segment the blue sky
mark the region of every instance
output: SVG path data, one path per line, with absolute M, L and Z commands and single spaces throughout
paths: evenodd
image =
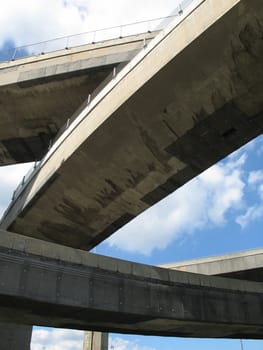
M 153 265 L 262 247 L 263 199 L 263 171 L 262 167 L 263 147 L 263 137 L 261 136 L 208 170 L 135 220 L 95 249 L 98 253 Z M 79 33 L 93 29 L 164 16 L 172 12 L 178 1 L 165 0 L 167 1 L 149 0 L 139 1 L 115 0 L 108 2 L 100 0 L 23 0 L 11 0 L 1 4 L 0 21 L 0 47 L 19 46 L 66 35 Z M 166 349 L 195 350 L 218 349 L 230 350 L 241 349 L 239 340 L 186 339 L 116 335 L 110 335 L 110 345 L 116 350 L 155 350 Z M 33 335 L 32 350 L 71 350 L 82 350 L 82 332 L 36 328 Z M 0 168 L 0 213 L 5 209 L 17 184 L 31 165 L 25 165 L 4 167 Z M 263 341 L 244 341 L 244 350 L 262 350 Z
M 262 235 L 261 226 L 263 214 L 263 171 L 261 162 L 263 151 L 263 137 L 260 136 L 228 157 L 212 167 L 149 210 L 144 213 L 124 228 L 111 237 L 107 241 L 96 248 L 97 253 L 109 254 L 119 257 L 152 264 L 158 264 L 232 252 L 249 249 L 253 249 L 262 246 Z

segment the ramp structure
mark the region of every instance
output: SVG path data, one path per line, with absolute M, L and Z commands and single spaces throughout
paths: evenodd
M 145 44 L 155 36 L 156 32 L 135 35 L 66 49 L 35 56 L 31 56 L 13 61 L 0 63 L 0 93 L 1 115 L 0 142 L 0 166 L 5 165 L 24 162 L 33 162 L 41 159 L 47 151 L 52 141 L 62 127 L 73 115 L 103 81 L 110 75 L 120 63 L 122 67 L 128 62 L 142 49 Z
M 241 280 L 202 275 L 149 266 L 93 255 L 84 251 L 95 246 L 142 212 L 230 153 L 262 133 L 263 123 L 263 42 L 263 7 L 261 0 L 195 0 L 186 2 L 187 6 L 177 19 L 163 30 L 150 42 L 151 35 L 121 40 L 84 55 L 72 51 L 76 63 L 63 61 L 69 53 L 50 57 L 44 62 L 41 57 L 29 63 L 30 72 L 19 66 L 0 71 L 5 74 L 5 85 L 0 87 L 7 97 L 25 90 L 26 107 L 17 102 L 23 116 L 20 120 L 7 102 L 4 109 L 7 140 L 0 134 L 0 161 L 4 164 L 42 158 L 30 176 L 23 180 L 1 222 L 0 249 L 0 322 L 33 324 L 98 331 L 193 337 L 262 338 L 263 324 L 261 307 L 263 300 L 261 267 L 256 267 L 247 260 L 240 272 L 234 271 Z M 90 90 L 117 62 L 126 62 L 135 54 L 137 49 L 138 53 L 121 71 L 114 69 L 104 88 L 91 95 Z M 66 104 L 51 99 L 50 105 L 42 105 L 62 87 L 76 93 L 72 101 L 69 93 Z M 218 260 L 208 266 L 221 266 L 218 274 L 234 273 Z M 15 115 L 19 122 L 13 128 L 7 123 L 9 115 Z M 38 106 L 33 104 L 34 94 L 46 96 Z M 89 88 L 77 102 L 81 83 Z M 46 108 L 46 112 L 33 121 L 32 116 Z M 57 137 L 47 152 L 49 140 L 58 132 Z M 86 98 L 83 105 L 72 115 L 74 108 Z M 54 110 L 55 125 L 48 124 Z M 204 264 L 199 264 L 199 272 L 205 273 Z M 252 281 L 244 281 L 247 273 Z M 16 235 L 5 230 L 14 230 Z M 57 132 L 65 120 L 65 125 Z
M 143 211 L 160 200 L 221 159 L 261 133 L 263 124 L 262 101 L 262 78 L 263 51 L 261 22 L 263 18 L 262 2 L 258 0 L 248 0 L 207 1 L 196 0 L 189 5 L 182 16 L 167 27 L 154 39 L 83 109 L 55 143 L 27 182 L 20 187 L 2 220 L 1 227 L 26 235 L 82 249 L 91 249 Z
M 159 266 L 163 268 L 174 269 L 174 270 L 188 272 L 206 275 L 211 275 L 250 281 L 263 282 L 263 249 L 255 249 L 253 250 L 243 251 L 236 253 L 226 254 L 219 256 L 214 256 L 172 263 L 161 265 Z M 106 339 L 105 338 L 107 334 L 96 332 L 96 338 Z M 85 334 L 85 338 L 91 339 L 91 332 L 86 331 Z M 88 346 L 82 350 L 91 350 Z M 105 350 L 100 348 L 97 350 Z
M 90 329 L 96 331 L 173 336 L 196 337 L 253 338 L 262 339 L 263 323 L 261 306 L 263 302 L 263 287 L 262 283 L 202 275 L 145 265 L 102 256 L 7 232 L 1 231 L 0 242 L 0 279 L 6 283 L 0 285 L 0 322 L 7 322 L 33 324 L 74 329 Z

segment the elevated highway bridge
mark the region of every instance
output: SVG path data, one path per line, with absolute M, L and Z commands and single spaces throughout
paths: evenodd
M 262 320 L 262 266 L 247 265 L 250 278 L 246 278 L 246 269 L 234 272 L 242 281 L 206 276 L 200 263 L 200 275 L 119 261 L 114 259 L 95 256 L 83 251 L 92 248 L 142 212 L 230 153 L 263 132 L 263 47 L 262 38 L 263 8 L 261 0 L 193 0 L 182 15 L 163 30 L 139 52 L 120 72 L 114 72 L 112 80 L 91 100 L 87 100 L 65 127 L 27 181 L 20 186 L 1 222 L 2 229 L 16 232 L 1 231 L 0 240 L 1 279 L 0 292 L 0 322 L 36 324 L 102 331 L 199 337 L 262 338 L 263 325 Z M 16 153 L 3 151 L 2 165 L 23 160 Z M 227 276 L 231 272 L 221 264 L 222 269 L 218 273 Z M 46 153 L 47 143 L 38 154 Z M 192 271 L 185 266 L 180 267 L 186 271 Z M 17 153 L 15 141 L 12 145 Z
M 176 266 L 157 267 L 106 257 L 8 232 L 0 231 L 0 277 L 5 283 L 0 283 L 0 322 L 12 322 L 26 324 L 33 324 L 64 328 L 150 335 L 217 338 L 247 338 L 262 339 L 263 324 L 262 313 L 263 293 L 262 272 L 260 282 L 242 280 L 210 276 L 191 272 L 191 267 L 186 271 L 180 271 L 180 262 Z M 240 262 L 234 255 L 230 259 L 238 264 L 231 271 L 233 275 L 242 268 L 242 259 L 252 260 L 249 266 L 263 270 L 262 250 L 240 253 Z M 221 270 L 229 263 L 229 257 L 222 256 L 221 261 Z M 197 268 L 201 265 L 208 267 L 209 263 L 196 261 Z
M 92 307 L 92 302 L 88 307 L 89 295 L 97 296 L 103 291 L 98 280 L 104 276 L 103 282 L 111 292 L 114 287 L 113 280 L 108 280 L 115 275 L 121 286 L 115 292 L 120 300 L 125 300 L 123 307 L 136 302 L 131 293 L 124 294 L 124 284 L 130 283 L 131 291 L 142 277 L 145 281 L 145 292 L 149 291 L 157 281 L 161 289 L 170 287 L 173 292 L 178 288 L 185 292 L 185 298 L 174 295 L 173 301 L 160 299 L 161 295 L 160 290 L 158 300 L 153 301 L 152 307 L 156 307 L 159 303 L 165 301 L 168 306 L 176 304 L 186 309 L 184 318 L 180 313 L 179 309 L 170 314 L 169 326 L 174 335 L 192 336 L 196 335 L 203 336 L 239 337 L 262 338 L 260 322 L 251 311 L 256 305 L 246 305 L 250 310 L 245 316 L 250 319 L 249 324 L 253 318 L 254 327 L 245 326 L 240 319 L 233 324 L 234 315 L 231 314 L 233 303 L 226 311 L 219 309 L 227 302 L 227 298 L 231 295 L 230 291 L 238 297 L 242 296 L 244 304 L 246 294 L 245 289 L 250 287 L 250 293 L 260 297 L 263 279 L 263 249 L 259 249 L 167 264 L 157 267 L 143 265 L 97 255 L 40 241 L 8 232 L 0 231 L 0 279 L 6 283 L 0 285 L 0 321 L 19 322 L 14 326 L 10 324 L 0 324 L 1 344 L 4 350 L 17 349 L 30 350 L 31 323 L 49 326 L 103 330 L 110 329 L 116 321 L 112 315 L 105 323 L 105 314 L 114 307 L 114 298 L 105 300 L 101 311 L 103 323 L 88 316 L 84 319 L 83 315 Z M 210 306 L 214 314 L 210 318 L 209 326 L 205 324 L 197 329 L 198 323 L 198 316 L 193 323 L 187 318 L 190 314 L 194 315 L 196 305 L 189 303 L 194 293 L 201 289 L 204 294 L 211 286 L 215 293 L 221 290 L 220 308 L 214 293 Z M 98 332 L 85 332 L 83 350 L 108 350 L 107 334 Z M 152 320 L 139 323 L 133 321 L 126 323 L 130 316 L 126 315 L 125 330 L 142 333 L 155 322 L 162 326 L 165 321 L 157 320 L 152 312 Z M 211 324 L 217 319 L 220 312 L 225 315 L 224 326 L 219 324 L 215 327 Z M 77 278 L 81 279 L 81 290 L 76 290 Z M 208 300 L 199 297 L 198 304 L 207 304 Z M 16 279 L 8 278 L 11 270 Z M 238 312 L 238 316 L 244 312 L 243 305 Z M 74 278 L 74 283 L 69 283 L 68 278 Z M 162 311 L 160 307 L 157 317 L 160 318 Z M 56 315 L 52 310 L 56 306 Z M 147 313 L 147 308 L 140 310 Z M 243 279 L 236 282 L 232 279 Z M 187 300 L 190 291 L 191 298 Z M 96 296 L 93 302 L 98 302 Z M 206 314 L 208 318 L 209 307 Z M 24 323 L 30 324 L 25 327 Z M 164 324 L 167 332 L 168 327 Z M 250 281 L 256 283 L 246 283 Z
M 82 249 L 91 249 L 143 211 L 163 198 L 212 165 L 261 133 L 263 129 L 263 58 L 262 27 L 263 11 L 262 2 L 258 0 L 230 0 L 224 1 L 196 0 L 184 11 L 184 15 L 178 18 L 168 26 L 127 64 L 90 103 L 82 108 L 77 116 L 45 156 L 29 181 L 18 192 L 2 220 L 1 227 L 26 235 Z
M 88 96 L 114 71 L 119 64 L 124 65 L 128 62 L 155 36 L 156 32 L 129 36 L 55 51 L 0 63 L 0 104 L 1 108 L 0 121 L 0 166 L 24 162 L 33 162 L 41 159 L 47 151 L 51 141 L 66 122 L 77 111 L 81 104 L 88 100 Z

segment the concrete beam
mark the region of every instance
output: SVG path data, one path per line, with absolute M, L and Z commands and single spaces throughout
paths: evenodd
M 159 266 L 163 268 L 174 269 L 179 271 L 183 271 L 190 272 L 207 275 L 218 275 L 222 277 L 227 277 L 260 282 L 263 282 L 263 249 L 255 249 L 234 253 L 226 254 L 219 256 L 215 256 L 171 263 L 161 265 Z
M 207 275 L 218 275 L 222 277 L 227 277 L 260 282 L 263 282 L 263 249 L 255 249 L 234 253 L 226 254 L 219 256 L 215 256 L 171 263 L 160 265 L 160 267 L 165 268 Z
M 130 61 L 143 46 L 155 36 L 156 32 L 130 36 L 125 38 L 110 40 L 95 44 L 86 45 L 65 50 L 52 52 L 44 55 L 33 56 L 0 64 L 0 94 L 1 116 L 0 141 L 0 166 L 15 163 L 39 160 L 45 154 L 51 141 L 60 129 L 88 97 L 111 72 L 117 65 Z
M 263 322 L 261 305 L 263 305 L 263 283 L 249 282 L 194 274 L 139 264 L 101 256 L 3 231 L 1 231 L 0 240 L 0 322 L 24 323 L 74 329 L 89 329 L 97 331 L 111 331 L 121 333 L 150 334 L 172 336 L 197 337 L 251 338 L 262 338 L 263 330 Z
M 90 44 L 78 46 L 67 49 L 59 50 L 36 56 L 33 55 L 13 61 L 4 62 L 0 62 L 0 86 L 10 87 L 14 85 L 27 86 L 36 86 L 40 83 L 48 84 L 48 80 L 53 81 L 58 81 L 78 76 L 90 69 L 97 69 L 109 65 L 113 65 L 117 63 L 130 61 L 143 46 L 150 40 L 155 37 L 158 32 L 151 32 L 123 37 L 115 39 L 102 41 L 95 44 Z
M 263 7 L 261 0 L 246 0 L 202 1 L 192 2 L 201 4 L 194 10 L 185 13 L 186 17 L 168 27 L 128 64 L 91 104 L 82 110 L 77 121 L 70 126 L 46 156 L 41 167 L 21 194 L 11 205 L 1 224 L 1 228 L 77 248 L 91 249 L 142 212 L 245 143 L 262 133 L 263 127 L 262 91 L 263 49 L 262 35 Z
M 238 279 L 255 281 L 259 282 L 263 282 L 263 249 L 257 249 L 253 250 L 242 251 L 237 253 L 225 254 L 220 256 L 216 256 L 172 263 L 161 265 L 161 267 L 183 271 L 197 273 L 207 275 L 219 275 L 223 277 L 229 277 Z

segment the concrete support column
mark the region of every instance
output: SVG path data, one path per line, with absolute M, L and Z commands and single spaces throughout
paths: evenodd
M 10 323 L 4 324 L 5 323 L 0 323 L 0 349 L 3 350 L 30 350 L 30 346 L 32 333 L 32 326 L 14 324 Z
M 95 332 L 91 331 L 86 331 L 84 334 L 83 350 L 108 350 L 108 333 Z

